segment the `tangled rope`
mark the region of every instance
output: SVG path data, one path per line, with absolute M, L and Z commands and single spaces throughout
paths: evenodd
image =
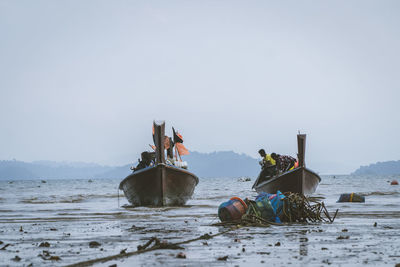
M 284 194 L 286 196 L 283 200 L 283 206 L 281 218 L 282 221 L 291 223 L 296 222 L 300 222 L 304 223 L 311 222 L 328 222 L 333 223 L 338 211 L 337 209 L 333 217 L 331 217 L 323 202 L 319 202 L 315 200 L 308 198 L 301 194 L 288 192 Z

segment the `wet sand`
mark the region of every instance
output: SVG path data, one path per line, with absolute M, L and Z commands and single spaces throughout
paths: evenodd
M 38 187 L 40 182 L 4 184 L 1 188 L 0 211 L 1 216 L 0 245 L 0 258 L 1 266 L 63 266 L 88 260 L 137 250 L 137 245 L 143 245 L 153 237 L 173 243 L 197 238 L 207 233 L 211 235 L 231 230 L 227 227 L 211 225 L 218 222 L 217 213 L 218 205 L 233 195 L 250 197 L 256 194 L 250 190 L 251 182 L 239 182 L 234 179 L 221 179 L 201 181 L 193 199 L 184 207 L 151 208 L 146 207 L 130 208 L 118 207 L 117 185 L 115 180 L 105 181 L 97 180 L 89 184 L 85 181 L 65 182 L 70 188 L 60 195 L 54 194 L 59 185 L 54 180 Z M 329 211 L 340 210 L 334 223 L 303 224 L 235 229 L 207 240 L 200 240 L 182 245 L 183 249 L 156 250 L 133 256 L 96 264 L 95 266 L 154 266 L 263 266 L 270 264 L 277 266 L 323 266 L 331 264 L 335 266 L 360 266 L 364 265 L 385 266 L 394 266 L 400 262 L 400 198 L 399 188 L 386 186 L 386 178 L 376 181 L 381 188 L 375 185 L 366 185 L 358 191 L 366 195 L 366 203 L 336 203 L 338 195 L 346 189 L 354 191 L 356 184 L 343 178 L 322 177 L 323 181 L 318 190 L 316 195 L 324 201 Z M 120 196 L 120 206 L 128 203 Z M 29 187 L 24 193 L 19 190 Z

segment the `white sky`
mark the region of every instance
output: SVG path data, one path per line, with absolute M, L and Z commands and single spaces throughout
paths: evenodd
M 400 48 L 400 1 L 140 1 L 28 1 L 0 0 L 0 159 L 74 161 L 83 161 L 114 165 L 131 163 L 152 142 L 151 127 L 153 120 L 166 120 L 169 134 L 171 125 L 182 132 L 188 149 L 203 152 L 230 150 L 256 157 L 261 146 L 270 152 L 295 155 L 297 130 L 307 134 L 306 163 L 312 169 L 321 173 L 348 173 L 363 165 L 380 161 L 400 159 Z

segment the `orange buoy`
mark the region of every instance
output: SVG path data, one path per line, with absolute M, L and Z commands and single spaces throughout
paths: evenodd
M 391 183 L 391 185 L 398 185 L 399 184 L 397 180 L 393 180 Z

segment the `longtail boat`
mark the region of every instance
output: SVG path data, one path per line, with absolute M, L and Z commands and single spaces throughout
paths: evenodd
M 119 189 L 124 191 L 124 195 L 133 206 L 178 206 L 183 205 L 192 197 L 195 187 L 199 181 L 198 177 L 185 169 L 166 163 L 164 150 L 165 130 L 165 122 L 157 123 L 153 121 L 154 130 L 155 152 L 155 164 L 135 171 L 120 182 Z
M 261 192 L 272 193 L 276 193 L 278 190 L 282 192 L 288 192 L 299 193 L 304 195 L 308 195 L 314 193 L 317 187 L 321 180 L 320 176 L 316 173 L 309 169 L 305 165 L 305 154 L 306 134 L 297 134 L 298 152 L 298 167 L 292 170 L 276 175 L 272 177 L 263 177 L 263 171 L 261 171 L 252 188 L 256 190 L 259 194 Z

